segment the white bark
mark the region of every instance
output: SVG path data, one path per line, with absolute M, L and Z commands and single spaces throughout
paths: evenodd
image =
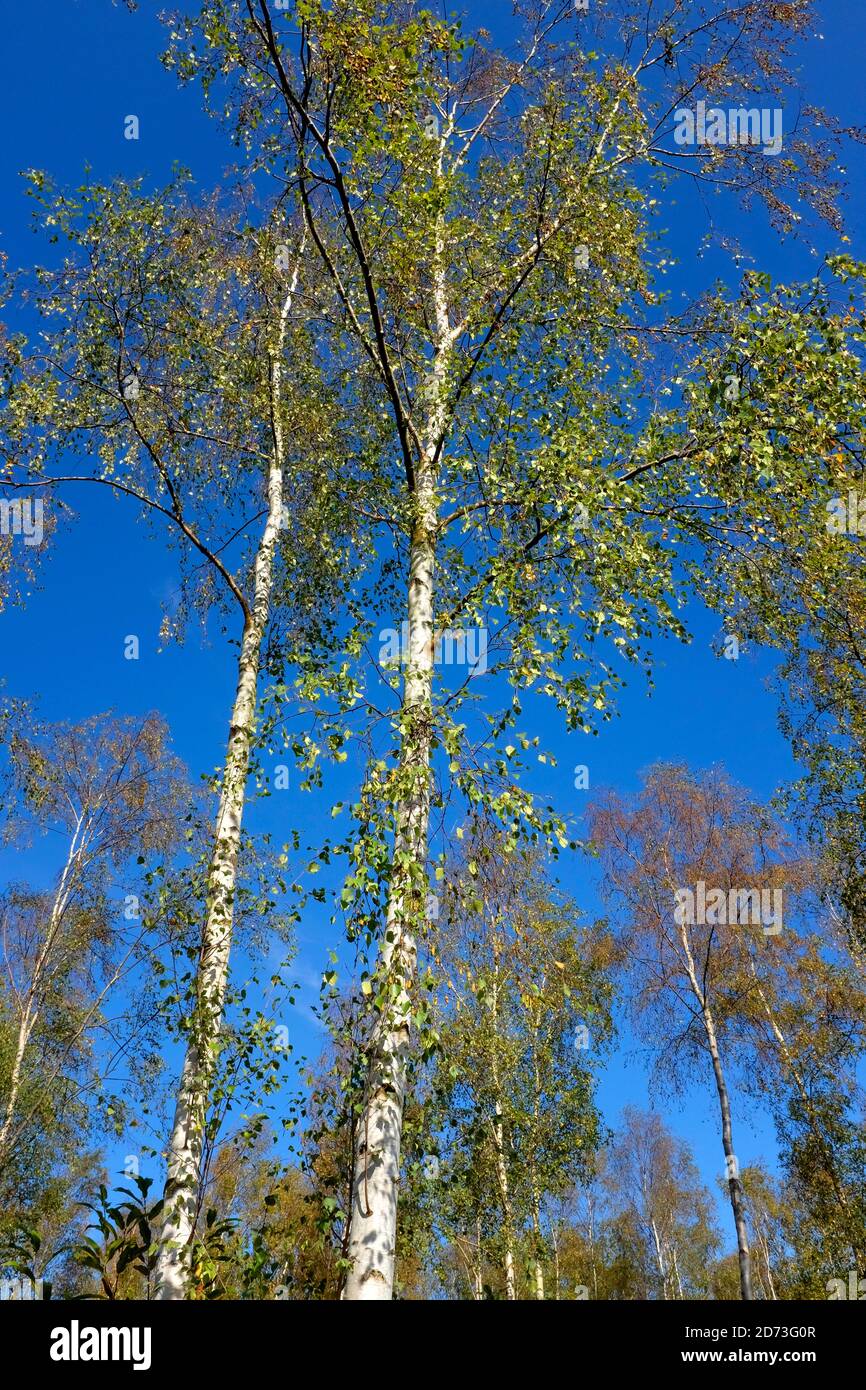
M 275 348 L 271 352 L 270 376 L 273 449 L 267 479 L 267 516 L 255 560 L 253 600 L 244 624 L 234 700 L 210 865 L 202 942 L 196 982 L 196 1003 L 180 1081 L 168 1153 L 163 1213 L 155 1275 L 157 1300 L 180 1300 L 186 1296 L 190 1253 L 200 1197 L 201 1164 L 209 1093 L 216 1065 L 228 975 L 238 857 L 251 741 L 256 709 L 261 645 L 269 615 L 273 584 L 274 558 L 282 518 L 284 453 L 281 414 L 281 368 L 288 315 L 297 284 L 304 247 L 303 243 L 281 312 Z
M 721 1059 L 713 1015 L 699 983 L 685 925 L 680 932 L 691 987 L 700 1008 L 715 1078 L 722 1122 L 722 1136 L 728 1174 L 728 1186 L 737 1239 L 741 1294 L 743 1300 L 752 1300 L 751 1265 L 742 1189 L 738 1174 L 732 1134 L 732 1122 L 729 1095 Z
M 677 1296 L 681 1301 L 684 1296 L 678 1266 L 677 1252 L 676 1245 L 672 1244 L 669 1248 L 670 1250 L 673 1270 L 676 1281 Z
M 535 1298 L 543 1301 L 545 1297 L 543 1266 L 538 1252 L 542 1247 L 541 1214 L 541 1202 L 535 1164 L 534 1154 L 530 1161 L 533 1231 L 536 1244 L 536 1253 L 534 1261 Z M 533 1101 L 534 1147 L 540 1144 L 540 1120 L 541 1082 L 538 1052 L 540 1030 L 537 1015 L 533 1015 L 532 1050 L 534 1085 Z
M 497 1098 L 496 1107 L 495 1140 L 496 1166 L 501 1195 L 503 1212 L 504 1258 L 506 1297 L 507 1301 L 515 1301 L 517 1296 L 515 1266 L 513 1248 L 513 1218 L 507 1167 L 505 1158 L 501 1103 Z
M 409 648 L 404 695 L 404 717 L 401 774 L 411 780 L 412 787 L 398 808 L 393 872 L 378 970 L 388 995 L 371 1038 L 365 1102 L 357 1125 L 348 1257 L 352 1261 L 343 1296 L 352 1301 L 389 1300 L 393 1294 L 402 1121 L 410 1036 L 411 993 L 417 953 L 411 924 L 426 895 L 403 862 L 404 855 L 423 873 L 426 867 L 429 808 L 430 719 L 433 649 L 433 546 L 427 523 L 420 522 L 412 541 L 408 603 Z
M 0 1133 L 0 1169 L 7 1159 L 17 1104 L 21 1088 L 26 1051 L 41 1008 L 43 986 L 74 883 L 77 869 L 83 850 L 84 815 L 77 819 L 52 907 L 43 942 L 22 997 L 15 988 L 14 981 L 10 980 L 10 985 L 18 1000 L 19 1010 L 19 1024 L 9 1086 Z
M 595 1204 L 593 1199 L 590 1199 L 588 1206 L 589 1218 L 589 1233 L 592 1265 L 593 1285 L 593 1295 L 596 1300 L 598 1299 L 598 1276 L 596 1256 L 596 1246 L 594 1228 L 594 1216 Z
M 765 1236 L 759 1236 L 759 1242 L 763 1256 L 769 1292 L 771 1300 L 777 1301 L 778 1297 L 773 1278 L 769 1246 Z
M 394 863 L 377 974 L 388 995 L 370 1041 L 365 1097 L 357 1124 L 348 1253 L 351 1265 L 342 1297 L 351 1301 L 381 1301 L 393 1298 L 402 1125 L 410 1041 L 411 994 L 417 960 L 413 926 L 425 901 L 429 822 L 434 620 L 435 533 L 437 524 L 436 469 L 438 452 L 446 431 L 447 355 L 450 339 L 444 279 L 444 233 L 440 224 L 433 295 L 435 353 L 425 385 L 426 418 L 416 476 L 407 597 L 408 649 L 403 694 L 400 775 L 408 784 L 396 812 Z
M 654 1244 L 658 1269 L 662 1280 L 663 1299 L 667 1301 L 668 1295 L 668 1276 L 662 1247 L 657 1226 L 655 1219 L 651 1217 L 650 1223 Z
M 493 1045 L 491 1057 L 491 1069 L 495 1101 L 495 1122 L 493 1126 L 496 1172 L 501 1194 L 503 1217 L 504 1259 L 506 1294 L 507 1301 L 516 1301 L 516 1278 L 513 1248 L 513 1216 L 505 1148 L 501 1086 L 497 1052 L 498 1040 L 498 964 L 496 947 L 494 945 L 494 969 L 491 1002 L 493 1033 Z

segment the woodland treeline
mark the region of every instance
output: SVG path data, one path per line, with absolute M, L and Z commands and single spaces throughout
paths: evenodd
M 0 1271 L 5 1296 L 189 1299 L 818 1299 L 855 1296 L 866 1271 L 866 1136 L 860 1080 L 866 1039 L 866 751 L 863 532 L 865 266 L 849 255 L 841 213 L 844 149 L 861 134 L 804 99 L 798 84 L 821 10 L 814 1 L 518 0 L 504 33 L 397 0 L 213 0 L 166 17 L 164 65 L 214 113 L 234 164 L 221 188 L 199 187 L 191 175 L 56 187 L 48 169 L 26 171 L 44 258 L 35 266 L 4 265 L 0 384 L 0 595 L 5 606 L 52 587 L 52 542 L 97 498 L 125 510 L 176 567 L 179 601 L 162 615 L 162 644 L 205 633 L 222 660 L 224 685 L 188 696 L 224 702 L 224 756 L 216 773 L 184 765 L 163 714 L 114 710 L 97 693 L 88 719 L 46 719 L 34 689 L 0 691 L 0 801 L 4 850 L 49 853 L 49 879 L 9 875 L 0 895 Z M 724 771 L 658 761 L 629 795 L 566 772 L 556 806 L 532 788 L 567 740 L 584 774 L 626 683 L 651 682 L 655 662 L 708 609 L 718 621 L 720 666 L 744 649 L 773 653 L 778 717 L 799 773 L 767 802 Z M 740 140 L 682 145 L 676 112 L 699 103 L 796 113 L 774 153 Z M 289 1031 L 300 931 L 319 944 L 321 1056 L 299 1056 Z M 618 1116 L 601 1113 L 599 1083 L 624 1032 L 653 1066 L 650 1093 Z M 808 276 L 787 284 L 743 258 L 737 234 L 757 217 L 802 247 Z M 686 206 L 719 271 L 702 291 L 672 258 L 665 224 Z M 717 1136 L 718 1180 L 709 1188 L 682 1131 L 677 1096 L 701 1096 Z M 756 1113 L 772 1122 L 778 1153 L 743 1165 L 737 1143 Z

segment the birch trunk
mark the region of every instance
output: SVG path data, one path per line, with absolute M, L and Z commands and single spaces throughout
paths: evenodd
M 850 1217 L 850 1207 L 843 1188 L 840 1183 L 832 1150 L 816 1121 L 814 1106 L 805 1083 L 759 979 L 753 959 L 750 955 L 750 970 L 764 1012 L 784 1063 L 797 1089 L 812 1133 L 823 1154 L 831 1184 L 838 1203 L 846 1218 Z M 852 1243 L 852 1249 L 856 1262 L 860 1261 L 860 1253 Z M 856 1229 L 856 1225 L 852 1224 L 851 1229 Z
M 662 1280 L 663 1300 L 667 1301 L 668 1297 L 668 1275 L 665 1265 L 664 1256 L 657 1226 L 654 1217 L 650 1222 L 654 1244 L 658 1269 Z
M 676 1245 L 670 1246 L 672 1265 L 676 1282 L 677 1296 L 681 1301 L 684 1296 L 678 1266 L 678 1262 Z
M 495 1122 L 493 1126 L 495 1153 L 495 1162 L 502 1203 L 504 1240 L 504 1267 L 507 1301 L 516 1301 L 516 1279 L 513 1246 L 513 1216 L 504 1141 L 503 1110 L 501 1099 L 501 1085 L 497 1054 L 498 1032 L 498 967 L 496 947 L 494 945 L 494 965 L 493 986 L 491 994 L 492 1007 L 493 1041 L 491 1068 L 495 1101 Z
M 273 448 L 267 479 L 267 517 L 256 554 L 252 604 L 245 616 L 234 699 L 209 871 L 204 923 L 196 984 L 196 1004 L 180 1080 L 168 1151 L 163 1213 L 155 1272 L 156 1298 L 162 1301 L 180 1300 L 186 1296 L 190 1253 L 200 1199 L 201 1165 L 209 1094 L 216 1067 L 228 975 L 238 857 L 251 741 L 256 710 L 261 646 L 270 611 L 276 545 L 282 519 L 284 446 L 281 416 L 281 368 L 288 314 L 297 285 L 303 244 L 281 312 L 275 348 L 271 350 L 270 377 Z
M 16 1045 L 3 1121 L 0 1127 L 0 1172 L 6 1161 L 12 1125 L 20 1089 L 24 1057 L 31 1030 L 35 1019 L 31 1020 L 29 997 L 27 1003 L 21 1014 Z
M 545 1297 L 543 1267 L 538 1251 L 542 1249 L 542 1242 L 539 1187 L 534 1159 L 531 1164 L 532 1215 L 534 1236 L 536 1244 L 536 1254 L 534 1260 L 534 1278 L 536 1299 L 543 1301 Z M 538 1055 L 539 1023 L 534 1015 L 532 1034 L 532 1047 L 534 1086 L 533 1103 L 533 1118 L 535 1130 L 535 1143 L 539 1142 L 541 1083 Z
M 393 864 L 384 931 L 377 970 L 387 996 L 369 1043 L 366 1088 L 357 1124 L 348 1253 L 351 1263 L 342 1297 L 349 1301 L 387 1301 L 393 1298 L 402 1131 L 410 1042 L 411 997 L 417 954 L 413 925 L 426 903 L 433 689 L 435 544 L 438 515 L 436 492 L 437 459 L 446 427 L 447 347 L 450 340 L 442 261 L 444 236 L 440 227 L 433 297 L 436 352 L 424 388 L 427 413 L 415 481 L 414 510 L 410 539 L 407 603 L 408 643 L 404 681 L 399 774 L 406 788 L 396 809 Z
M 516 1279 L 513 1246 L 513 1219 L 509 1183 L 504 1151 L 504 1140 L 501 1103 L 497 1099 L 495 1132 L 496 1146 L 496 1166 L 502 1201 L 505 1249 L 504 1250 L 504 1264 L 507 1301 L 516 1301 Z
M 539 1252 L 542 1248 L 542 1238 L 540 1208 L 537 1186 L 533 1175 L 533 1191 L 532 1198 L 533 1204 L 532 1215 L 534 1236 L 536 1244 L 536 1253 L 534 1259 L 534 1274 L 535 1296 L 537 1300 L 544 1301 L 545 1297 L 545 1289 L 543 1265 Z
M 741 1293 L 742 1300 L 752 1300 L 751 1266 L 742 1189 L 737 1172 L 737 1165 L 732 1136 L 732 1123 L 728 1090 L 721 1061 L 711 1012 L 706 1009 L 705 1023 L 721 1111 L 723 1144 L 728 1172 L 728 1185 L 737 1238 Z
M 430 797 L 429 786 L 433 651 L 433 539 L 429 513 L 416 525 L 411 545 L 408 599 L 409 649 L 405 680 L 400 774 L 411 788 L 398 807 L 393 869 L 379 969 L 388 996 L 371 1038 L 365 1100 L 357 1126 L 348 1256 L 351 1262 L 343 1297 L 352 1301 L 390 1300 L 393 1295 L 402 1122 L 410 1038 L 411 993 L 417 950 L 412 929 L 418 903 L 427 900 L 418 883 L 423 873 L 425 886 Z M 426 508 L 432 505 L 432 489 Z
M 46 972 L 71 894 L 78 864 L 84 848 L 83 839 L 84 817 L 82 813 L 77 822 L 71 839 L 67 857 L 53 902 L 44 941 L 38 953 L 24 999 L 20 1003 L 19 1024 L 7 1098 L 0 1133 L 0 1170 L 5 1163 L 11 1146 L 12 1128 L 21 1087 L 26 1050 L 39 1015 L 41 1004 L 40 997 Z M 14 984 L 10 978 L 10 985 L 15 994 Z
M 777 1301 L 778 1297 L 773 1279 L 769 1247 L 765 1237 L 761 1237 L 759 1241 L 764 1261 L 770 1297 L 771 1300 Z
M 697 974 L 686 930 L 683 925 L 681 935 L 690 984 L 700 1008 L 711 1058 L 721 1113 L 723 1146 L 728 1174 L 728 1186 L 737 1239 L 741 1298 L 748 1301 L 753 1299 L 750 1257 L 742 1189 L 738 1174 L 732 1135 L 732 1124 L 729 1095 L 719 1050 L 713 1015 L 697 979 Z

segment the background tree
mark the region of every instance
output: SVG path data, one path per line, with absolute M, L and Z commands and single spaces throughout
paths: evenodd
M 741 1045 L 753 1062 L 742 1069 L 742 1086 L 774 1117 L 788 1174 L 787 1190 L 797 1205 L 804 1205 L 807 1191 L 820 1195 L 822 1214 L 818 1227 L 827 1243 L 845 1250 L 848 1263 L 858 1268 L 865 1258 L 863 1213 L 856 1155 L 861 1091 L 857 1072 L 866 1044 L 866 1017 L 861 977 L 848 956 L 835 949 L 833 939 L 822 931 L 827 916 L 818 893 L 806 901 L 808 929 L 799 928 L 796 898 L 789 895 L 784 948 L 747 937 L 748 956 L 739 985 Z M 765 1297 L 776 1298 L 765 1249 Z M 794 1177 L 801 1155 L 805 1159 L 801 1185 Z M 756 1198 L 766 1207 L 773 1194 L 756 1190 Z
M 775 1179 L 761 1164 L 752 1164 L 742 1170 L 741 1178 L 745 1195 L 753 1255 L 753 1269 L 757 1291 L 763 1299 L 773 1300 L 784 1297 L 789 1275 L 790 1262 L 788 1236 L 792 1204 L 783 1184 Z
M 740 1262 L 748 1245 L 748 1203 L 743 1194 L 732 1130 L 731 1074 L 736 1076 L 740 1094 L 753 1096 L 775 1119 L 787 1168 L 786 1192 L 801 1214 L 812 1196 L 823 1209 L 819 1229 L 836 1256 L 856 1266 L 862 1258 L 862 1209 L 858 1194 L 856 1120 L 859 1101 L 857 1070 L 864 1046 L 863 992 L 857 968 L 826 929 L 826 912 L 815 889 L 815 860 L 799 857 L 781 825 L 719 771 L 693 779 L 682 768 L 658 767 L 649 772 L 641 797 L 630 805 L 615 797 L 596 806 L 591 820 L 621 913 L 635 1013 L 653 1030 L 659 1060 L 675 1073 L 709 1051 L 719 1097 L 729 1192 L 735 1210 Z M 780 1237 L 767 1234 L 775 1196 L 758 1174 L 753 1174 L 756 1231 L 761 1245 L 763 1296 L 775 1298 L 774 1259 L 781 1285 L 789 1279 L 780 1260 Z M 754 913 L 755 895 L 772 890 L 779 898 Z M 706 902 L 706 912 L 683 911 L 684 895 Z M 793 1175 L 800 1155 L 804 1157 L 803 1185 L 800 1189 Z M 802 1228 L 803 1216 L 789 1218 Z
M 655 1112 L 644 1113 L 629 1106 L 605 1146 L 594 1156 L 593 1169 L 574 1189 L 552 1205 L 550 1226 L 555 1297 L 598 1301 L 651 1300 L 662 1298 L 709 1298 L 710 1272 L 720 1242 L 711 1195 L 701 1181 L 689 1144 L 675 1138 Z
M 629 802 L 615 795 L 595 802 L 590 815 L 591 834 L 602 855 L 608 890 L 615 901 L 629 970 L 629 985 L 635 1016 L 660 1058 L 675 1071 L 709 1058 L 717 1094 L 729 1193 L 737 1236 L 742 1298 L 752 1298 L 747 1228 L 735 1146 L 726 1042 L 743 1007 L 742 935 L 777 930 L 783 925 L 762 908 L 749 920 L 747 899 L 728 916 L 728 903 L 742 901 L 740 894 L 782 893 L 791 871 L 784 861 L 785 841 L 762 809 L 733 787 L 719 770 L 693 779 L 683 767 L 657 766 L 646 775 L 640 796 Z
M 0 903 L 0 927 L 4 965 L 0 1006 L 7 1043 L 2 1078 L 2 1122 L 0 1126 L 0 1179 L 49 1115 L 55 1134 L 58 1125 L 86 1133 L 92 1104 L 105 1081 L 93 1082 L 125 1044 L 123 1013 L 118 1011 L 109 1025 L 105 1006 L 141 962 L 151 924 L 141 912 L 139 864 L 169 856 L 180 842 L 188 795 L 182 767 L 169 751 L 167 730 L 159 717 L 125 718 L 104 715 L 71 726 L 18 722 L 8 734 L 6 777 L 14 805 L 3 834 L 7 843 L 22 844 L 35 829 L 65 842 L 64 858 L 52 889 L 10 886 Z M 136 1035 L 135 1010 L 125 1026 Z M 93 1054 L 101 1036 L 103 1057 Z
M 847 1278 L 849 1271 L 862 1269 L 865 1217 L 863 1196 L 866 1165 L 862 1105 L 846 1106 L 844 1098 L 826 1086 L 813 1102 L 817 1121 L 810 1120 L 794 1102 L 788 1118 L 781 1123 L 786 1187 L 791 1199 L 790 1214 L 786 1213 L 786 1235 L 794 1251 L 791 1287 L 796 1297 L 826 1298 L 830 1279 Z M 828 1162 L 827 1148 L 832 1152 L 832 1163 Z
M 713 1222 L 712 1199 L 701 1182 L 689 1147 L 670 1133 L 656 1113 L 643 1114 L 628 1106 L 622 1116 L 622 1124 L 609 1147 L 603 1178 L 612 1208 L 629 1214 L 641 1234 L 651 1265 L 650 1287 L 664 1300 L 706 1296 L 706 1271 L 720 1238 Z
M 500 838 L 477 826 L 464 857 L 455 863 L 434 949 L 442 981 L 436 1058 L 425 1117 L 434 1173 L 427 1186 L 434 1230 L 471 1272 L 472 1297 L 482 1297 L 492 1264 L 499 1263 L 500 1274 L 492 1283 L 511 1301 L 519 1296 L 523 1259 L 529 1267 L 532 1297 L 545 1298 L 545 1270 L 552 1262 L 546 1204 L 571 1189 L 588 1170 L 603 1133 L 594 1098 L 594 1069 L 610 1035 L 609 945 L 600 931 L 580 926 L 574 906 L 547 880 L 539 856 L 504 852 Z

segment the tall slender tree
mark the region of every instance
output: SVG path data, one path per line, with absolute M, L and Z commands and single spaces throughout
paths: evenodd
M 217 1052 L 228 974 L 241 828 L 255 727 L 264 641 L 276 600 L 290 596 L 293 606 L 284 639 L 305 645 L 304 629 L 315 627 L 339 581 L 341 557 L 336 543 L 305 569 L 318 544 L 303 522 L 316 499 L 320 524 L 329 512 L 316 467 L 320 452 L 334 443 L 334 426 L 296 304 L 306 237 L 279 211 L 257 226 L 247 200 L 232 209 L 193 202 L 181 184 L 151 196 L 135 185 L 90 186 L 80 197 L 54 194 L 42 175 L 32 175 L 54 239 L 63 238 L 70 254 L 60 269 L 39 271 L 34 301 L 45 322 L 45 333 L 30 346 L 19 338 L 11 342 L 5 384 L 4 487 L 16 496 L 89 482 L 132 500 L 146 520 L 163 523 L 178 546 L 182 588 L 180 614 L 217 608 L 228 640 L 236 620 L 241 626 L 208 872 L 196 989 L 170 1141 L 158 1277 L 161 1298 L 183 1297 L 186 1263 L 198 1201 L 204 1118 Z M 87 461 L 81 472 L 69 471 L 67 459 L 78 454 Z
M 684 767 L 658 765 L 647 774 L 640 795 L 631 802 L 612 794 L 595 802 L 590 814 L 591 834 L 602 855 L 608 887 L 621 924 L 635 1012 L 660 1058 L 676 1072 L 699 1059 L 710 1063 L 717 1098 L 727 1186 L 736 1231 L 742 1299 L 753 1298 L 747 1224 L 735 1142 L 730 1072 L 736 1057 L 737 1022 L 758 990 L 757 981 L 743 974 L 744 936 L 783 932 L 785 893 L 792 879 L 786 842 L 771 818 L 718 770 L 692 779 Z

